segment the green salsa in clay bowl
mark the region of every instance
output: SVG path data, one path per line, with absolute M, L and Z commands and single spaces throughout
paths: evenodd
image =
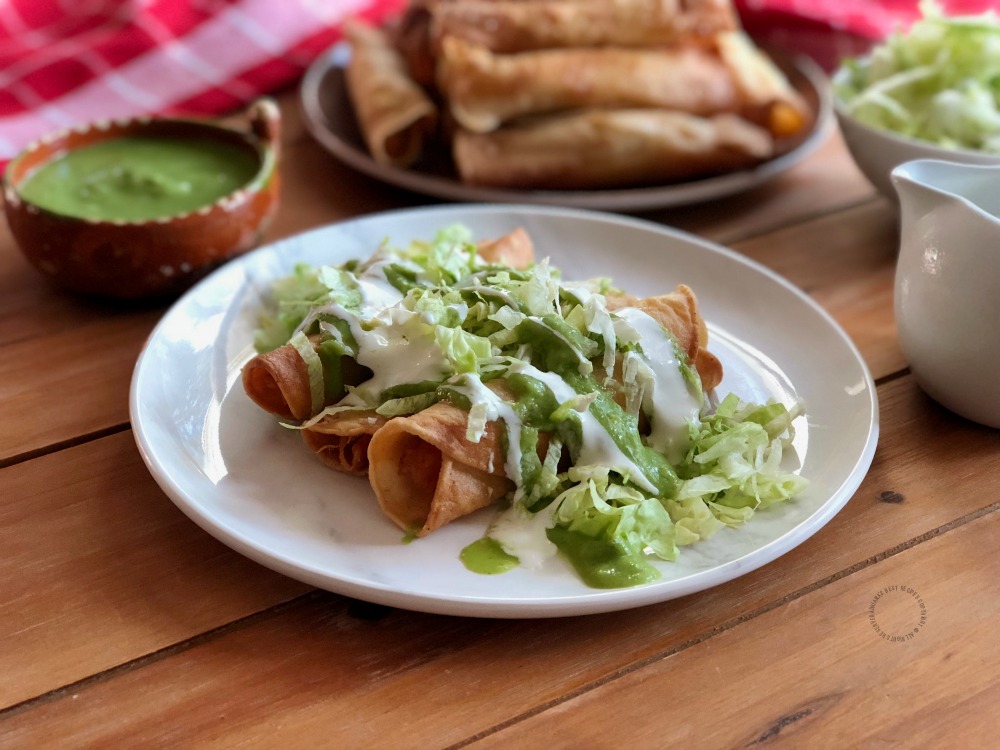
M 135 299 L 176 294 L 216 266 L 256 245 L 277 209 L 279 182 L 277 168 L 280 115 L 273 101 L 262 98 L 237 117 L 246 125 L 229 127 L 213 121 L 161 118 L 146 118 L 96 123 L 54 134 L 29 146 L 6 166 L 3 190 L 7 219 L 15 239 L 33 266 L 70 290 L 112 298 Z

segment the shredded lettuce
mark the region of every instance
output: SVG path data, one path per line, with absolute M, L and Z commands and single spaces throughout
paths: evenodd
M 446 285 L 453 284 L 475 270 L 477 266 L 477 258 L 475 247 L 471 242 L 471 231 L 459 223 L 440 229 L 430 243 L 415 241 L 402 251 L 402 255 L 422 268 L 417 278 L 431 285 Z
M 552 523 L 581 537 L 614 544 L 637 558 L 650 555 L 666 561 L 676 560 L 679 547 L 707 539 L 724 527 L 738 527 L 751 519 L 755 511 L 788 499 L 804 490 L 808 482 L 797 474 L 781 469 L 782 450 L 794 437 L 793 421 L 803 412 L 800 403 L 789 409 L 778 403 L 759 405 L 745 403 L 730 393 L 700 425 L 691 425 L 692 447 L 677 471 L 684 479 L 674 496 L 654 498 L 634 487 L 623 485 L 604 467 L 574 467 L 559 478 L 568 486 L 552 503 Z
M 801 403 L 789 410 L 779 402 L 762 406 L 743 403 L 735 394 L 729 394 L 719 405 L 714 413 L 703 417 L 700 425 L 692 425 L 690 429 L 691 448 L 678 472 L 683 479 L 674 500 L 681 501 L 700 499 L 706 502 L 716 518 L 728 525 L 737 526 L 748 520 L 753 510 L 764 508 L 789 498 L 803 490 L 807 483 L 800 475 L 781 469 L 783 450 L 794 437 L 793 420 L 802 413 Z
M 616 542 L 636 556 L 651 554 L 663 560 L 675 560 L 677 555 L 673 522 L 667 510 L 659 500 L 648 497 L 636 488 L 614 482 L 607 467 L 569 468 L 567 478 L 573 485 L 556 498 L 553 504 L 552 518 L 557 525 L 591 538 Z
M 975 16 L 945 17 L 936 3 L 924 1 L 920 5 L 923 17 L 907 30 L 894 33 L 864 57 L 848 59 L 834 79 L 834 88 L 847 111 L 861 122 L 949 148 L 1000 153 L 1000 22 L 993 11 Z
M 311 402 L 311 413 L 314 414 L 320 411 L 324 406 L 325 386 L 323 364 L 311 341 L 301 332 L 296 332 L 289 341 L 295 348 L 306 364 L 309 379 Z
M 320 306 L 335 298 L 346 307 L 356 310 L 361 299 L 355 286 L 344 272 L 330 267 L 312 267 L 306 264 L 297 264 L 291 275 L 275 282 L 270 291 L 272 309 L 263 315 L 258 329 L 255 333 L 254 344 L 258 352 L 265 353 L 287 343 L 300 324 L 315 307 Z
M 386 417 L 394 417 L 414 414 L 431 406 L 439 400 L 438 394 L 434 392 L 413 395 L 386 400 L 375 409 L 376 413 Z
M 474 373 L 479 372 L 479 362 L 492 356 L 493 348 L 489 339 L 474 335 L 460 328 L 450 328 L 440 325 L 435 327 L 434 332 L 435 341 L 449 361 L 456 372 L 461 373 Z

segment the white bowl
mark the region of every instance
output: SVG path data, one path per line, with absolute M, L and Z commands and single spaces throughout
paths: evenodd
M 862 123 L 851 115 L 839 97 L 834 95 L 834 110 L 845 142 L 854 161 L 865 176 L 881 193 L 896 202 L 896 194 L 890 179 L 890 174 L 895 167 L 906 162 L 919 159 L 933 159 L 960 163 L 993 165 L 1000 164 L 1000 155 L 976 151 L 944 148 L 927 141 L 916 139 Z M 839 72 L 833 76 L 834 82 L 843 73 Z

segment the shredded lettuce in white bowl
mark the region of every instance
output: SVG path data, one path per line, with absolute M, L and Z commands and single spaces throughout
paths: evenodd
M 859 122 L 948 149 L 1000 154 L 1000 20 L 993 11 L 974 16 L 946 17 L 936 3 L 926 0 L 919 5 L 923 17 L 906 30 L 893 33 L 863 57 L 846 59 L 833 78 L 833 87 L 841 109 Z

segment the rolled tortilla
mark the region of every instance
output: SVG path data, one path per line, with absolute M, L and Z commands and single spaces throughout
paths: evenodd
M 312 414 L 312 397 L 307 365 L 294 346 L 287 344 L 270 352 L 256 356 L 243 367 L 241 375 L 245 393 L 261 408 L 281 418 L 299 420 L 307 418 Z
M 406 62 L 383 30 L 349 20 L 345 25 L 345 34 L 351 43 L 351 57 L 346 70 L 347 89 L 365 141 L 374 159 L 381 164 L 407 167 L 418 158 L 427 139 L 433 134 L 437 120 L 437 109 L 421 87 L 410 77 Z
M 462 180 L 469 184 L 528 189 L 567 189 L 608 188 L 656 182 L 670 182 L 751 167 L 773 155 L 773 138 L 764 130 L 731 114 L 702 118 L 678 112 L 654 110 L 596 110 L 544 118 L 527 124 L 505 128 L 487 134 L 457 133 L 453 146 L 454 158 Z
M 405 62 L 410 76 L 414 81 L 423 86 L 430 87 L 434 85 L 436 61 L 436 54 L 432 48 L 430 34 L 431 14 L 430 9 L 433 3 L 428 0 L 411 0 L 400 16 L 399 23 L 391 31 L 393 43 Z
M 518 228 L 494 240 L 481 242 L 477 246 L 477 254 L 488 263 L 504 264 L 517 269 L 525 269 L 534 262 L 534 254 L 533 243 L 527 232 L 522 228 Z
M 696 369 L 706 392 L 718 386 L 722 379 L 723 371 L 721 362 L 707 350 L 708 332 L 706 323 L 700 312 L 697 299 L 690 287 L 680 283 L 672 293 L 650 297 L 636 298 L 626 294 L 610 294 L 606 296 L 608 309 L 613 311 L 625 307 L 631 307 L 641 310 L 656 320 L 671 333 Z
M 502 427 L 496 422 L 489 423 L 478 444 L 466 440 L 468 412 L 447 402 L 441 402 L 410 417 L 392 419 L 373 436 L 368 451 L 370 481 L 382 511 L 400 527 L 424 536 L 458 518 L 490 505 L 512 490 L 514 485 L 504 474 L 504 458 L 500 436 Z
M 324 365 L 325 390 L 322 404 L 313 404 L 308 368 L 300 353 L 292 344 L 286 344 L 269 352 L 256 356 L 244 365 L 241 375 L 245 393 L 261 408 L 281 418 L 291 420 L 303 420 L 338 401 L 345 394 L 345 389 L 333 390 L 335 382 L 345 385 L 356 385 L 371 377 L 371 372 L 348 356 L 340 356 L 336 362 L 326 361 L 320 353 L 320 358 Z M 320 336 L 314 336 L 309 338 L 315 348 L 322 353 Z M 328 367 L 338 367 L 336 375 L 328 371 Z
M 383 512 L 400 527 L 424 536 L 458 518 L 489 506 L 515 488 L 504 472 L 505 461 L 501 438 L 503 427 L 496 421 L 488 423 L 480 442 L 472 443 L 466 439 L 468 412 L 447 402 L 441 402 L 413 416 L 393 419 L 375 433 L 369 446 L 369 478 Z M 636 307 L 657 320 L 672 334 L 697 367 L 706 391 L 719 384 L 722 374 L 721 363 L 703 348 L 707 343 L 707 329 L 698 309 L 697 299 L 689 287 L 680 284 L 673 292 L 655 297 L 637 298 L 624 294 L 608 296 L 608 308 Z M 546 450 L 547 436 L 541 435 L 538 451 Z M 502 394 L 506 393 L 503 385 L 493 382 L 490 387 Z
M 368 448 L 373 435 L 387 423 L 387 419 L 371 410 L 363 411 L 347 411 L 325 416 L 316 423 L 301 431 L 304 441 L 323 463 L 330 467 L 349 474 L 363 476 L 368 473 Z
M 444 39 L 451 37 L 482 45 L 495 52 L 510 53 L 549 48 L 592 47 L 611 45 L 627 47 L 658 46 L 696 37 L 702 37 L 739 26 L 736 15 L 730 0 L 538 0 L 461 0 L 457 2 L 438 2 L 431 10 L 430 35 L 433 45 L 439 48 Z
M 713 40 L 716 51 L 731 76 L 743 102 L 741 110 L 746 117 L 767 127 L 775 138 L 787 138 L 803 132 L 811 123 L 814 117 L 810 107 L 772 60 L 760 50 L 746 34 L 739 30 L 716 35 Z
M 663 108 L 702 116 L 739 111 L 742 104 L 741 94 L 722 60 L 711 52 L 695 47 L 672 49 L 555 49 L 512 55 L 495 55 L 484 47 L 471 45 L 459 39 L 444 39 L 438 70 L 438 84 L 456 121 L 467 130 L 483 133 L 489 132 L 518 117 L 587 108 Z

